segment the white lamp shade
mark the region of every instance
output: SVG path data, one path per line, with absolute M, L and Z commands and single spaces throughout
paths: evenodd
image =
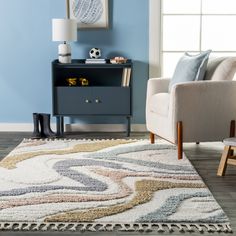
M 68 19 L 53 19 L 52 22 L 52 41 L 66 41 L 64 42 L 71 41 L 77 41 L 77 24 L 76 20 Z

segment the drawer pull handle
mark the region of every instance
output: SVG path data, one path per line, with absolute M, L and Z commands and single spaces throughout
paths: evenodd
M 91 101 L 87 99 L 84 101 L 87 103 L 91 103 Z
M 95 100 L 96 103 L 100 103 L 101 101 L 98 99 Z

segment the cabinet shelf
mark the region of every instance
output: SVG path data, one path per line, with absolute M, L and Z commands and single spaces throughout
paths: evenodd
M 92 68 L 107 68 L 111 69 L 121 68 L 128 67 L 126 68 L 132 67 L 132 60 L 128 59 L 126 63 L 122 64 L 112 64 L 108 61 L 110 60 L 106 60 L 107 63 L 103 64 L 95 64 L 97 63 L 91 64 L 87 64 L 85 63 L 85 59 L 75 59 L 70 63 L 63 64 L 58 62 L 58 60 L 54 60 L 53 63 L 55 67 L 62 68 L 87 68 L 85 69 Z

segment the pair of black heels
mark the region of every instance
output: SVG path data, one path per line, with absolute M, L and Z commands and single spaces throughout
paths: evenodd
M 50 114 L 40 113 L 33 113 L 33 118 L 34 130 L 32 135 L 32 139 L 50 138 L 55 138 L 57 137 L 56 133 L 55 133 L 51 130 L 50 123 Z

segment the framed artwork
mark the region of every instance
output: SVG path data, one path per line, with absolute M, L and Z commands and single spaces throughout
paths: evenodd
M 78 28 L 82 29 L 103 28 L 108 28 L 108 18 L 109 20 L 108 13 L 108 0 L 70 0 L 70 18 L 72 19 L 76 19 L 78 24 Z

